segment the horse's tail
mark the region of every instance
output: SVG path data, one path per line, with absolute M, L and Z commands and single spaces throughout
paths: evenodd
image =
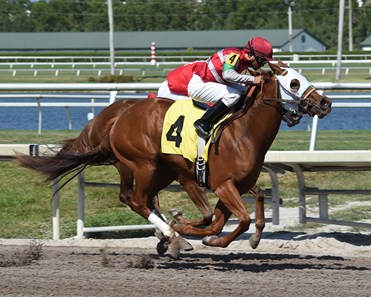
M 90 121 L 84 128 L 81 132 L 78 137 L 70 139 L 67 139 L 63 141 L 63 146 L 60 151 L 68 151 L 85 152 L 90 150 L 93 146 L 93 144 L 89 136 L 93 123 L 93 121 Z
M 21 166 L 34 170 L 46 176 L 46 181 L 51 181 L 59 177 L 62 178 L 70 173 L 75 173 L 72 178 L 68 179 L 66 183 L 70 181 L 75 176 L 85 168 L 90 165 L 96 165 L 94 166 L 114 164 L 117 160 L 113 153 L 109 144 L 109 132 L 116 118 L 114 118 L 107 122 L 103 131 L 101 131 L 101 137 L 99 143 L 95 144 L 90 141 L 88 136 L 90 132 L 89 130 L 91 126 L 87 125 L 77 138 L 71 139 L 64 141 L 62 148 L 57 152 L 50 154 L 46 154 L 39 156 L 31 156 L 24 154 L 16 153 L 16 158 Z

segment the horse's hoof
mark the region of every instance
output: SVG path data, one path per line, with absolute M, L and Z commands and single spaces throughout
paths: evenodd
M 170 243 L 168 247 L 168 250 L 171 256 L 175 259 L 179 259 L 180 255 L 180 245 L 178 239 L 177 241 L 177 237 L 173 237 L 175 238 L 172 238 Z
M 156 249 L 157 249 L 157 253 L 160 255 L 166 254 L 164 253 L 168 250 L 169 246 L 169 242 L 164 240 L 160 240 L 162 241 L 158 242 Z
M 174 218 L 178 217 L 176 216 L 180 216 L 182 215 L 182 211 L 180 210 L 175 209 L 171 209 L 170 211 L 169 209 L 169 214 Z
M 176 239 L 178 241 L 180 249 L 184 251 L 190 251 L 194 249 L 192 245 L 182 237 L 181 236 L 177 236 Z
M 254 249 L 256 249 L 258 246 L 260 242 L 260 237 L 254 236 L 256 235 L 251 235 L 251 237 L 249 239 L 250 246 Z
M 203 244 L 208 246 L 212 246 L 211 242 L 216 239 L 218 239 L 218 236 L 214 236 L 216 235 L 212 236 L 207 236 L 203 238 L 202 242 Z
M 160 241 L 164 239 L 164 236 L 160 229 L 156 228 L 155 231 L 155 235 Z

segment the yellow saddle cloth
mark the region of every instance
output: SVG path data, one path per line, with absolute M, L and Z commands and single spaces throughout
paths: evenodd
M 165 115 L 161 141 L 161 147 L 162 153 L 181 155 L 192 162 L 194 162 L 197 156 L 197 134 L 196 130 L 193 126 L 193 124 L 197 119 L 201 118 L 205 111 L 194 106 L 192 100 L 188 99 L 178 100 L 173 103 Z M 208 152 L 211 141 L 211 136 L 206 144 L 202 155 L 206 163 L 208 157 Z

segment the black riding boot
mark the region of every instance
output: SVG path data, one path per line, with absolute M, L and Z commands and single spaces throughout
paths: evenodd
M 229 107 L 226 106 L 222 101 L 223 100 L 218 100 L 215 105 L 208 108 L 202 117 L 194 122 L 194 126 L 201 136 L 205 138 L 210 136 L 210 131 L 211 131 L 214 124 L 219 120 L 229 111 Z

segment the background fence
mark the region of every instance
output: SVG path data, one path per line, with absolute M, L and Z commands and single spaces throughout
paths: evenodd
M 135 99 L 139 100 L 146 97 L 148 92 L 156 92 L 161 83 L 102 83 L 96 84 L 92 83 L 86 84 L 81 83 L 69 84 L 41 84 L 32 83 L 28 84 L 0 84 L 0 107 L 38 107 L 38 133 L 42 134 L 42 116 L 44 108 L 53 107 L 61 107 L 66 110 L 67 118 L 70 128 L 72 124 L 67 108 L 80 107 L 104 107 L 118 99 Z M 353 91 L 358 90 L 371 91 L 371 83 L 345 83 L 319 82 L 314 84 L 315 87 L 322 90 L 330 90 Z M 371 107 L 371 102 L 335 102 L 332 106 L 336 108 Z M 310 151 L 315 149 L 318 125 L 318 118 L 314 117 L 311 130 L 312 132 L 310 144 Z M 357 95 L 350 93 L 345 95 L 339 94 L 334 96 L 334 98 L 341 99 L 355 99 L 360 100 L 367 99 L 371 99 L 371 93 L 363 95 Z M 12 98 L 34 98 L 36 102 L 8 102 L 4 100 Z M 56 102 L 43 102 L 43 99 L 54 98 Z M 68 94 L 68 92 L 82 91 L 85 94 Z M 69 102 L 68 99 L 77 99 L 81 99 L 81 102 Z M 102 99 L 106 99 L 106 102 L 95 102 L 97 98 Z M 63 92 L 63 94 L 53 93 L 54 94 L 46 93 L 51 91 L 58 92 Z M 88 92 L 100 92 L 93 95 Z M 4 92 L 13 92 L 7 94 Z
M 111 64 L 108 57 L 104 56 L 54 56 L 49 57 L 39 56 L 2 56 L 0 59 L 0 72 L 3 76 L 14 77 L 40 77 L 51 76 L 56 77 L 73 76 L 81 78 L 98 78 L 104 75 L 109 75 L 111 70 Z M 116 75 L 120 75 L 133 76 L 141 78 L 166 77 L 169 72 L 179 66 L 192 61 L 199 60 L 205 60 L 209 56 L 201 56 L 156 56 L 155 64 L 150 56 L 128 56 L 124 57 L 116 56 L 115 63 Z M 275 54 L 275 60 L 281 59 L 291 67 L 306 75 L 316 75 L 335 74 L 336 71 L 337 59 L 336 55 L 283 55 Z M 371 54 L 365 54 L 363 55 L 344 55 L 342 63 L 343 68 L 342 75 L 371 75 Z
M 91 101 L 89 92 L 100 92 L 102 97 L 107 101 L 99 104 L 99 106 L 105 106 L 118 99 L 129 98 L 140 99 L 146 97 L 145 92 L 158 90 L 159 83 L 124 83 L 120 84 L 0 84 L 0 91 L 14 92 L 11 94 L 21 99 L 23 95 L 29 97 L 32 92 L 39 92 L 34 96 L 36 103 L 26 103 L 30 106 L 39 106 L 39 113 L 42 113 L 42 109 L 51 106 L 69 107 L 88 106 L 98 106 L 97 103 Z M 371 83 L 339 83 L 326 82 L 313 84 L 317 88 L 327 90 L 362 90 L 367 91 L 371 90 Z M 68 92 L 75 91 L 82 91 L 86 94 L 80 98 L 81 102 L 69 103 L 64 93 L 60 102 L 50 103 L 41 102 L 43 98 L 48 97 L 41 92 L 50 92 L 52 91 Z M 79 202 L 77 232 L 78 236 L 83 236 L 83 232 L 88 232 L 107 230 L 121 230 L 122 227 L 97 228 L 91 229 L 84 227 L 84 213 L 83 198 Z M 53 231 L 55 239 L 59 237 L 59 198 L 58 194 L 53 202 Z M 364 103 L 360 102 L 354 103 L 343 103 L 339 102 L 334 104 L 334 108 L 343 107 L 371 107 L 371 103 Z M 86 181 L 83 181 L 83 176 L 80 176 L 78 193 L 79 197 L 84 197 L 83 190 Z M 0 106 L 25 106 L 25 103 L 14 104 L 14 102 L 1 102 Z M 313 125 L 311 145 L 315 144 L 317 126 Z M 354 98 L 361 99 L 370 99 L 370 96 L 367 95 Z M 278 219 L 277 215 L 272 217 L 273 221 L 277 222 Z M 1 98 L 8 98 L 9 94 L 2 94 Z M 343 95 L 337 95 L 338 100 Z M 56 98 L 56 94 L 52 94 L 53 98 Z M 151 228 L 154 226 L 146 226 L 145 228 Z M 274 176 L 273 181 L 278 179 Z M 275 192 L 279 192 L 276 188 Z M 136 228 L 137 226 L 128 228 Z M 276 208 L 277 213 L 278 204 Z

